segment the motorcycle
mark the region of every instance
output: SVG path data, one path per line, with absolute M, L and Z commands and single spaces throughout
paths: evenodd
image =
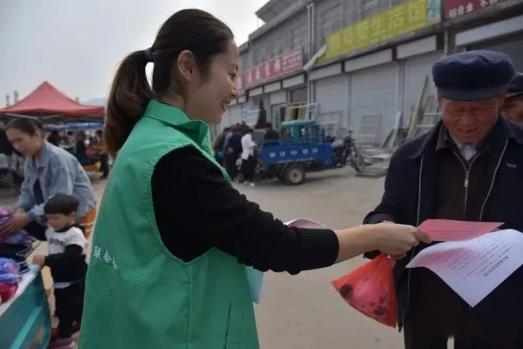
M 356 142 L 352 136 L 352 131 L 349 130 L 347 135 L 341 139 L 337 140 L 332 143 L 333 150 L 334 162 L 336 166 L 341 167 L 347 165 L 347 164 L 354 168 L 358 172 L 362 172 L 370 163 L 366 161 L 359 148 Z

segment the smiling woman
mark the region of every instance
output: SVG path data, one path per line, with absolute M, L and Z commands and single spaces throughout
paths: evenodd
M 379 249 L 393 255 L 402 255 L 423 237 L 413 226 L 384 224 L 338 230 L 289 228 L 234 189 L 224 169 L 215 162 L 210 141 L 208 123 L 219 123 L 227 106 L 237 93 L 235 81 L 238 70 L 238 51 L 230 29 L 222 22 L 206 12 L 198 10 L 183 10 L 172 15 L 162 26 L 151 48 L 132 53 L 123 60 L 115 76 L 107 108 L 105 140 L 109 151 L 116 159 L 103 198 L 93 240 L 93 253 L 87 277 L 80 347 L 84 349 L 131 348 L 257 349 L 258 343 L 247 266 L 262 270 L 286 271 L 294 275 L 303 270 L 325 267 L 373 249 Z M 154 64 L 152 87 L 147 82 L 144 69 L 149 62 Z

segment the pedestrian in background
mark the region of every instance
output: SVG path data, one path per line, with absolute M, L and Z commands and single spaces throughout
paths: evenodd
M 245 183 L 253 188 L 255 186 L 254 181 L 254 177 L 256 164 L 255 151 L 256 144 L 253 140 L 253 129 L 248 129 L 241 139 L 242 150 L 241 159 L 241 171 L 243 175 Z

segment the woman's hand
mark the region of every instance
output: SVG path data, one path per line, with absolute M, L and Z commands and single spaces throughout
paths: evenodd
M 429 237 L 415 227 L 408 225 L 396 224 L 388 222 L 384 222 L 375 225 L 375 233 L 377 240 L 377 249 L 381 251 L 397 258 L 402 258 L 412 248 L 418 245 L 420 241 L 427 243 L 431 242 Z
M 419 244 L 420 241 L 429 243 L 430 239 L 415 227 L 407 225 L 403 225 L 387 222 L 378 224 L 366 225 L 345 229 L 335 231 L 339 242 L 339 249 L 337 263 L 369 251 L 378 250 L 393 256 L 402 257 L 413 247 Z
M 24 227 L 31 222 L 31 220 L 28 215 L 24 212 L 16 211 L 9 220 L 0 226 L 0 235 L 9 235 L 14 233 L 20 230 Z

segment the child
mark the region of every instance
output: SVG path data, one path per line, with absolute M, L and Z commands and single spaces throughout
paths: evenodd
M 54 289 L 56 309 L 56 314 L 59 320 L 58 335 L 52 339 L 49 348 L 69 348 L 74 345 L 73 332 L 73 322 L 80 323 L 82 314 L 84 286 L 87 267 L 85 260 L 85 253 L 87 245 L 87 241 L 81 229 L 75 226 L 75 217 L 78 201 L 75 197 L 63 194 L 57 194 L 48 200 L 44 207 L 44 211 L 47 218 L 48 227 L 43 238 L 48 241 L 48 255 L 34 255 L 33 263 L 50 268 L 54 284 Z

